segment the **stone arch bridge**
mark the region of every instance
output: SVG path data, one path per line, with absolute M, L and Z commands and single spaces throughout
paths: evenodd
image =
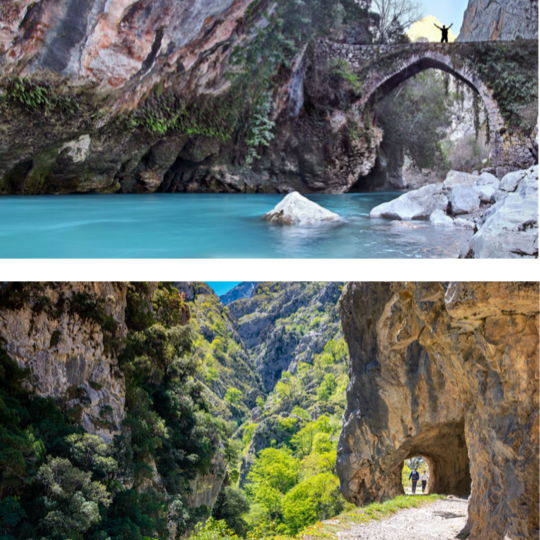
M 428 69 L 437 69 L 448 73 L 468 86 L 479 95 L 486 108 L 491 149 L 491 164 L 501 175 L 508 171 L 527 167 L 537 161 L 537 147 L 535 141 L 535 133 L 530 137 L 514 133 L 501 113 L 501 108 L 487 82 L 483 80 L 474 63 L 473 57 L 474 47 L 483 46 L 487 48 L 508 47 L 520 47 L 533 50 L 536 56 L 537 42 L 531 41 L 501 42 L 440 44 L 436 43 L 417 43 L 398 45 L 348 45 L 326 41 L 320 44 L 320 51 L 327 60 L 345 59 L 362 84 L 361 98 L 354 104 L 361 116 L 379 100 L 408 79 L 419 73 Z M 538 64 L 530 70 L 530 78 L 538 80 Z

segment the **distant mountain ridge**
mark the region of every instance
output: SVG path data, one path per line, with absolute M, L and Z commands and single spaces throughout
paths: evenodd
M 251 298 L 253 295 L 255 289 L 259 282 L 243 282 L 238 285 L 225 294 L 220 296 L 221 302 L 226 306 L 232 302 L 244 298 Z

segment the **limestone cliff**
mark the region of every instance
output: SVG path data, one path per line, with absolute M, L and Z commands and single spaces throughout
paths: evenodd
M 340 295 L 341 282 L 323 283 L 318 282 L 304 283 L 275 282 L 277 283 L 260 283 L 256 288 L 252 298 L 238 300 L 228 305 L 229 309 L 239 326 L 239 333 L 254 359 L 255 367 L 266 390 L 271 392 L 284 370 L 294 372 L 299 362 L 311 363 L 313 356 L 321 352 L 328 341 L 335 338 L 341 331 L 338 317 L 335 306 Z
M 287 192 L 294 189 L 307 192 L 344 190 L 351 183 L 347 178 L 363 164 L 369 169 L 374 164 L 377 138 L 368 135 L 351 142 L 346 122 L 333 130 L 328 111 L 341 108 L 333 95 L 324 96 L 334 103 L 318 102 L 317 92 L 304 91 L 309 85 L 309 52 L 304 45 L 285 62 L 275 66 L 270 92 L 267 115 L 279 134 L 249 173 L 244 169 L 250 120 L 259 112 L 246 109 L 248 99 L 236 104 L 238 91 L 230 95 L 232 77 L 240 71 L 233 54 L 253 43 L 258 32 L 268 27 L 277 7 L 267 0 L 200 0 L 181 3 L 175 0 L 39 0 L 2 0 L 0 10 L 0 194 L 150 192 L 158 191 Z M 337 40 L 363 42 L 370 40 L 365 20 L 370 1 L 335 0 L 324 4 L 334 22 L 320 25 Z M 167 129 L 187 111 L 181 129 Z M 346 17 L 343 4 L 351 7 Z M 314 89 L 324 90 L 315 80 Z M 281 51 L 264 51 L 279 56 Z
M 458 41 L 486 41 L 497 40 L 510 41 L 517 38 L 528 39 L 538 39 L 538 0 L 506 0 L 502 1 L 484 0 L 469 0 L 468 6 L 465 13 Z
M 402 494 L 401 465 L 406 458 L 419 455 L 425 457 L 430 469 L 429 491 L 466 496 L 470 493 L 468 528 L 471 540 L 530 539 L 538 537 L 539 458 L 538 453 L 538 340 L 538 284 L 516 283 L 394 283 L 348 283 L 340 301 L 343 329 L 350 351 L 350 380 L 343 428 L 338 448 L 337 468 L 343 494 L 349 501 L 361 504 Z
M 22 367 L 29 367 L 32 371 L 32 385 L 38 395 L 67 399 L 69 405 L 79 407 L 83 426 L 90 433 L 99 435 L 108 440 L 120 431 L 120 424 L 124 417 L 125 395 L 124 378 L 118 367 L 111 343 L 114 339 L 119 340 L 126 336 L 125 312 L 127 287 L 123 284 L 101 282 L 85 283 L 70 283 L 38 285 L 26 284 L 16 291 L 17 284 L 4 285 L 0 291 L 2 295 L 0 306 L 0 342 L 11 356 Z

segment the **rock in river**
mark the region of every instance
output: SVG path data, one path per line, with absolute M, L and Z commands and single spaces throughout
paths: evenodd
M 325 209 L 304 197 L 297 192 L 292 192 L 285 197 L 275 208 L 263 216 L 264 219 L 273 223 L 290 225 L 295 224 L 300 224 L 304 225 L 318 222 L 337 221 L 341 219 L 339 215 Z
M 468 214 L 477 211 L 480 205 L 480 201 L 479 196 L 476 190 L 469 186 L 463 185 L 458 185 L 453 188 L 450 196 L 450 200 L 452 207 L 452 215 Z
M 430 184 L 419 189 L 405 193 L 396 199 L 373 208 L 370 213 L 370 218 L 379 217 L 396 220 L 427 220 L 436 209 L 443 210 L 448 206 L 448 200 L 446 196 L 443 192 L 443 188 L 441 184 Z
M 517 190 L 493 205 L 483 217 L 483 224 L 462 250 L 460 257 L 469 258 L 503 258 L 538 257 L 538 165 L 528 170 L 527 174 L 518 184 Z

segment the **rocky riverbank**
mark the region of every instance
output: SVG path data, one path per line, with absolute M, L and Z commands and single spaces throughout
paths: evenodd
M 473 229 L 475 234 L 463 248 L 460 254 L 460 258 L 531 258 L 538 257 L 538 164 L 527 169 L 509 173 L 500 180 L 488 171 L 478 175 L 455 171 L 450 171 L 443 182 L 438 184 L 430 184 L 404 194 L 396 199 L 373 208 L 370 213 L 370 218 L 382 218 L 394 220 L 429 220 L 435 227 L 464 227 Z

